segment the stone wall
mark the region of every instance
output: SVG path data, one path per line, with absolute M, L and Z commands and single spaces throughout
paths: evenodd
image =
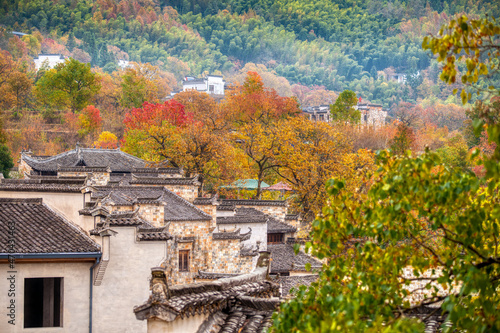
M 19 174 L 20 176 L 21 174 L 22 178 L 26 178 L 24 176 L 25 173 L 29 175 L 31 173 L 32 169 L 23 159 L 21 156 L 20 162 L 18 166 Z
M 165 225 L 164 218 L 164 208 L 163 204 L 143 204 L 139 205 L 139 212 L 142 218 L 143 218 L 154 225 L 156 227 L 161 227 Z
M 181 197 L 190 202 L 193 203 L 196 197 L 197 199 L 198 196 L 198 187 L 194 185 L 164 185 L 164 187 Z
M 134 211 L 135 207 L 133 206 L 124 206 L 112 205 L 114 206 L 108 205 L 106 205 L 102 207 L 104 207 L 110 211 L 111 212 L 130 212 Z
M 179 284 L 190 283 L 194 281 L 194 277 L 197 275 L 199 270 L 210 270 L 212 265 L 212 239 L 210 229 L 211 225 L 211 221 L 195 221 L 191 222 L 171 222 L 169 229 L 170 234 L 176 238 L 172 243 L 171 250 L 172 254 L 166 264 L 167 277 L 170 285 Z M 189 272 L 179 272 L 179 250 L 189 250 Z
M 108 172 L 99 172 L 77 171 L 72 171 L 74 172 L 66 171 L 62 171 L 64 172 L 59 171 L 58 173 L 58 177 L 88 177 L 87 184 L 85 185 L 92 186 L 106 186 L 110 179 L 110 173 Z
M 239 239 L 223 239 L 221 240 L 213 240 L 212 253 L 213 261 L 212 272 L 221 273 L 249 273 L 253 268 L 253 256 L 240 256 L 241 243 Z

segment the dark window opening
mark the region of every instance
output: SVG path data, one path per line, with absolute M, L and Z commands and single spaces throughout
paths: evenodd
M 209 92 L 214 92 L 215 88 L 214 85 L 209 85 Z
M 62 327 L 62 292 L 63 288 L 62 283 L 62 278 L 25 278 L 24 293 L 24 328 L 47 327 Z
M 269 233 L 268 235 L 267 242 L 270 244 L 274 244 L 283 243 L 284 238 L 284 234 L 282 233 Z
M 179 271 L 189 271 L 189 250 L 180 250 L 179 253 Z

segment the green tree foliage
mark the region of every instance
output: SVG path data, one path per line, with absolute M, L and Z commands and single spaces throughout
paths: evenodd
M 14 167 L 13 160 L 10 152 L 8 148 L 4 143 L 0 143 L 0 171 L 6 179 L 7 178 L 9 177 L 9 169 L 13 167 Z
M 81 1 L 13 0 L 5 8 L 6 14 L 0 17 L 0 23 L 11 28 L 22 26 L 25 31 L 35 28 L 45 33 L 54 31 L 52 38 L 59 37 L 70 51 L 75 50 L 75 39 L 83 42 L 77 47 L 90 56 L 91 65 L 105 68 L 109 71 L 116 67 L 117 60 L 125 59 L 144 63 L 149 62 L 169 71 L 174 68 L 179 80 L 183 75 L 219 71 L 226 74 L 248 62 L 266 66 L 290 82 L 309 86 L 318 85 L 334 91 L 353 90 L 361 97 L 376 103 L 393 104 L 405 97 L 404 88 L 399 83 L 377 80 L 376 73 L 391 67 L 400 72 L 425 70 L 430 64 L 429 56 L 420 46 L 422 36 L 437 32 L 441 23 L 449 19 L 449 15 L 463 11 L 478 13 L 500 14 L 495 1 L 482 1 L 478 4 L 464 1 L 432 1 L 427 8 L 425 2 L 418 0 L 389 1 L 385 0 L 353 1 L 306 0 L 302 1 L 286 0 L 273 1 L 267 0 L 246 1 L 242 0 L 167 0 L 147 2 L 113 1 Z M 117 58 L 110 47 L 118 48 L 127 57 Z M 415 101 L 415 88 L 411 97 Z M 180 72 L 177 64 L 182 64 Z M 418 92 L 418 97 L 426 96 Z
M 337 99 L 334 104 L 330 105 L 331 118 L 333 122 L 342 123 L 359 124 L 361 117 L 360 111 L 354 108 L 357 104 L 358 100 L 356 94 L 352 91 L 346 90 L 341 93 Z
M 40 101 L 43 101 L 45 104 L 62 108 L 69 108 L 73 112 L 79 111 L 89 104 L 92 98 L 96 95 L 100 88 L 100 84 L 96 74 L 91 72 L 90 65 L 81 63 L 74 59 L 68 59 L 63 63 L 59 64 L 53 69 L 46 71 L 44 75 L 36 82 L 36 93 Z
M 421 329 L 416 321 L 405 316 L 415 307 L 444 301 L 438 312 L 447 314 L 456 329 L 493 332 L 500 330 L 500 300 L 497 292 L 500 261 L 498 254 L 498 210 L 496 206 L 498 185 L 494 180 L 488 188 L 482 187 L 480 181 L 474 174 L 449 167 L 442 167 L 440 158 L 432 153 L 426 153 L 417 159 L 409 156 L 398 158 L 383 152 L 378 155 L 380 167 L 373 177 L 376 181 L 364 197 L 343 190 L 344 182 L 335 180 L 329 182 L 330 203 L 323 211 L 323 216 L 314 222 L 312 234 L 313 240 L 312 253 L 320 258 L 331 258 L 320 274 L 320 281 L 306 291 L 303 287 L 296 299 L 284 305 L 276 319 L 275 332 L 307 332 L 340 331 L 373 332 L 380 331 L 417 332 Z M 428 297 L 412 304 L 408 301 L 412 293 L 406 287 L 410 282 L 420 279 L 427 270 L 435 271 L 442 273 L 424 279 Z M 412 267 L 414 278 L 404 274 L 403 269 Z M 439 290 L 438 284 L 445 290 Z
M 422 332 L 422 324 L 407 315 L 415 310 L 428 305 L 436 306 L 435 314 L 446 314 L 453 327 L 442 327 L 445 331 L 500 332 L 500 265 L 499 244 L 500 212 L 498 208 L 500 169 L 500 124 L 484 115 L 474 122 L 476 132 L 486 128 L 489 140 L 496 144 L 492 153 L 480 160 L 486 171 L 485 181 L 468 170 L 447 164 L 435 153 L 427 151 L 419 157 L 392 155 L 385 151 L 378 153 L 378 170 L 368 179 L 374 182 L 367 193 L 346 190 L 343 180 L 333 179 L 326 184 L 331 200 L 313 225 L 312 241 L 305 246 L 321 259 L 328 258 L 319 274 L 319 280 L 309 288 L 301 287 L 295 299 L 282 305 L 279 313 L 275 317 L 273 332 Z M 460 46 L 463 41 L 446 39 L 437 41 L 428 41 L 431 45 Z M 497 61 L 497 55 L 491 53 L 487 58 L 477 59 L 476 68 L 483 68 L 481 64 Z M 455 143 L 463 148 L 465 144 L 462 138 Z M 423 288 L 410 287 L 418 280 Z M 467 30 L 461 23 L 453 29 Z M 448 73 L 441 78 L 449 79 Z
M 422 46 L 424 49 L 428 49 L 438 56 L 438 61 L 445 63 L 440 78 L 447 83 L 455 83 L 459 74 L 462 84 L 474 84 L 478 82 L 481 76 L 485 76 L 491 73 L 497 73 L 500 69 L 500 63 L 498 59 L 500 55 L 500 43 L 498 37 L 500 34 L 500 24 L 493 19 L 492 21 L 487 19 L 471 20 L 466 16 L 462 15 L 445 26 L 439 32 L 438 37 L 425 37 Z M 457 59 L 464 55 L 461 53 L 465 53 L 465 58 L 466 70 L 460 74 L 457 70 Z M 471 93 L 463 89 L 461 93 L 462 102 L 465 104 L 471 97 Z M 500 94 L 500 88 L 490 85 L 487 89 L 493 92 L 497 95 Z

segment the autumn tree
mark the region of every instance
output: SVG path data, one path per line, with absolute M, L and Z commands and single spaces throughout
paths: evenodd
M 93 106 L 94 105 L 89 105 L 83 109 L 80 113 L 78 117 L 79 123 L 79 129 L 78 134 L 81 136 L 85 136 L 89 134 L 93 134 L 94 135 L 101 129 L 102 125 L 102 119 L 100 115 L 100 110 Z
M 112 133 L 108 131 L 104 131 L 102 132 L 101 132 L 97 140 L 98 141 L 95 141 L 93 145 L 95 148 L 110 149 L 114 149 L 118 148 L 118 138 Z
M 36 84 L 36 94 L 39 100 L 48 105 L 63 108 L 68 108 L 73 112 L 79 111 L 89 104 L 91 100 L 98 92 L 100 88 L 100 84 L 97 75 L 93 73 L 90 68 L 90 64 L 83 64 L 74 59 L 67 59 L 64 63 L 60 63 L 53 69 L 46 71 L 44 75 L 40 78 Z
M 145 103 L 142 108 L 133 109 L 127 114 L 124 122 L 126 127 L 124 142 L 124 150 L 149 160 L 158 162 L 165 161 L 176 167 L 182 167 L 187 176 L 199 175 L 204 187 L 207 183 L 211 187 L 224 181 L 233 180 L 239 173 L 237 162 L 240 158 L 236 157 L 236 151 L 230 143 L 228 135 L 231 128 L 231 123 L 225 108 L 221 108 L 208 94 L 192 91 L 177 94 L 176 98 L 162 104 L 155 104 Z
M 445 315 L 449 323 L 440 327 L 445 331 L 500 332 L 500 278 L 500 265 L 498 231 L 500 227 L 498 214 L 500 167 L 500 125 L 484 117 L 475 123 L 475 130 L 487 130 L 489 138 L 497 144 L 492 156 L 481 159 L 486 171 L 486 180 L 480 179 L 472 172 L 443 164 L 439 156 L 429 150 L 417 157 L 392 155 L 384 150 L 377 155 L 378 170 L 369 178 L 375 180 L 365 197 L 347 189 L 343 179 L 332 179 L 328 184 L 329 202 L 313 224 L 312 242 L 305 246 L 315 256 L 328 259 L 319 273 L 319 280 L 309 288 L 301 287 L 295 299 L 282 305 L 280 311 L 275 317 L 274 332 L 380 332 L 417 332 L 423 330 L 423 323 L 411 317 L 427 306 L 433 306 L 431 314 Z M 480 37 L 471 32 L 486 33 L 486 37 L 496 24 L 486 21 L 453 20 L 450 25 L 452 33 L 465 38 L 433 38 L 425 42 L 434 45 L 433 52 L 439 52 L 439 60 L 449 63 L 456 49 L 466 45 L 469 52 L 475 52 Z M 477 67 L 481 76 L 482 64 L 498 61 L 498 54 L 493 52 L 476 59 L 471 74 Z M 453 68 L 447 68 L 441 79 L 448 80 L 453 74 Z M 494 30 L 494 38 L 498 37 L 499 30 Z
M 275 134 L 271 136 L 278 146 L 274 151 L 273 162 L 277 165 L 276 171 L 279 176 L 292 186 L 296 199 L 292 202 L 295 209 L 303 214 L 303 218 L 307 221 L 311 221 L 315 215 L 321 212 L 321 208 L 326 202 L 327 194 L 325 190 L 325 182 L 332 177 L 344 177 L 350 179 L 349 188 L 353 190 L 362 188 L 366 185 L 360 182 L 360 175 L 372 169 L 373 165 L 373 155 L 366 150 L 352 151 L 352 140 L 346 136 L 340 127 L 334 127 L 324 122 L 317 122 L 311 121 L 304 117 L 300 116 L 278 121 L 275 128 Z
M 121 89 L 122 87 L 121 102 L 122 106 L 129 108 L 139 108 L 144 102 L 157 103 L 168 96 L 172 87 L 176 84 L 175 79 L 172 74 L 160 70 L 159 68 L 148 63 L 131 63 L 129 67 L 125 69 L 121 75 Z
M 272 133 L 277 130 L 277 120 L 295 116 L 301 112 L 297 102 L 294 98 L 280 97 L 274 89 L 265 88 L 261 77 L 255 72 L 248 72 L 244 83 L 231 92 L 231 94 L 227 97 L 223 107 L 228 109 L 231 113 L 235 128 L 234 138 L 238 146 L 248 159 L 250 163 L 250 174 L 258 179 L 258 184 L 256 197 L 260 196 L 261 188 L 261 184 L 265 177 L 269 175 L 271 171 L 277 167 L 276 163 L 272 160 L 273 151 L 278 148 L 280 143 L 273 140 Z
M 343 91 L 332 105 L 330 105 L 330 109 L 332 122 L 346 124 L 356 124 L 360 123 L 361 115 L 360 111 L 354 108 L 357 104 L 357 97 L 355 93 L 348 90 Z

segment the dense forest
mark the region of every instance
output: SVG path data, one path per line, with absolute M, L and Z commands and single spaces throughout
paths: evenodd
M 221 73 L 230 78 L 248 63 L 262 65 L 263 70 L 287 79 L 289 83 L 309 87 L 319 87 L 338 92 L 348 89 L 355 91 L 361 97 L 388 107 L 402 100 L 412 102 L 429 96 L 430 86 L 438 83 L 438 66 L 421 46 L 423 36 L 437 33 L 442 24 L 455 14 L 465 12 L 473 16 L 487 14 L 499 17 L 499 8 L 495 1 L 472 2 L 463 0 L 426 2 L 421 0 L 401 1 L 376 0 L 363 2 L 349 1 L 265 1 L 224 1 L 220 0 L 202 1 L 181 0 L 177 1 L 114 1 L 110 0 L 86 1 L 17 0 L 10 2 L 6 0 L 0 10 L 0 23 L 9 31 L 31 32 L 38 31 L 52 40 L 52 45 L 42 45 L 42 52 L 62 53 L 101 68 L 109 73 L 117 70 L 117 61 L 121 59 L 153 64 L 175 75 L 178 81 L 186 75 L 198 75 L 204 73 Z M 450 90 L 442 86 L 432 89 L 432 95 L 444 100 L 450 96 Z M 408 79 L 405 86 L 389 80 L 393 73 L 406 74 Z
M 74 147 L 77 142 L 86 146 L 109 148 L 121 147 L 132 154 L 154 161 L 165 159 L 182 166 L 191 174 L 202 173 L 210 187 L 229 182 L 235 177 L 260 179 L 271 183 L 280 179 L 310 190 L 310 186 L 290 177 L 282 164 L 292 159 L 264 147 L 270 130 L 280 143 L 290 133 L 266 129 L 261 132 L 240 133 L 245 138 L 234 138 L 231 129 L 243 128 L 239 118 L 243 110 L 280 108 L 294 115 L 300 108 L 324 104 L 336 104 L 347 90 L 354 101 L 378 103 L 389 109 L 387 124 L 381 128 L 359 130 L 342 128 L 346 140 L 345 152 L 366 156 L 360 149 L 371 151 L 387 148 L 402 152 L 408 149 L 421 153 L 427 147 L 439 151 L 443 160 L 462 168 L 472 168 L 467 151 L 476 146 L 491 150 L 486 137 L 475 135 L 472 130 L 473 121 L 483 111 L 481 101 L 492 97 L 482 91 L 469 97 L 469 104 L 463 105 L 460 91 L 472 88 L 461 80 L 445 83 L 439 78 L 444 65 L 422 46 L 425 35 L 435 35 L 444 24 L 464 13 L 471 19 L 499 15 L 500 9 L 494 1 L 398 1 L 376 0 L 361 2 L 292 0 L 227 1 L 99 0 L 95 1 L 55 0 L 16 0 L 1 2 L 0 15 L 0 151 L 16 156 L 25 148 L 42 155 L 55 154 Z M 174 98 L 186 108 L 189 117 L 181 123 L 172 122 L 176 139 L 159 148 L 144 138 L 158 136 L 147 129 L 152 123 L 170 122 L 168 113 L 179 109 L 163 107 L 171 92 L 181 88 L 182 79 L 188 75 L 201 76 L 208 73 L 222 74 L 229 85 L 225 100 L 216 102 L 213 98 L 178 94 Z M 33 60 L 40 53 L 65 55 L 66 61 L 53 69 L 43 67 L 36 69 Z M 249 78 L 258 83 L 259 93 L 245 98 L 244 87 Z M 279 116 L 271 119 L 284 128 L 308 128 L 311 124 L 282 123 Z M 474 84 L 480 88 L 498 84 L 498 79 L 481 77 Z M 233 143 L 246 141 L 250 137 L 260 138 L 248 150 Z M 457 76 L 468 71 L 465 62 L 456 62 Z M 296 162 L 305 174 L 311 170 L 306 161 Z M 316 130 L 328 137 L 334 136 L 326 126 Z M 227 160 L 218 160 L 231 149 L 237 154 Z M 319 145 L 308 160 L 323 148 L 325 156 L 330 156 L 327 148 Z M 314 186 L 322 188 L 327 176 L 319 178 Z M 278 160 L 281 168 L 267 167 Z M 214 119 L 207 116 L 221 112 L 220 118 Z M 130 118 L 144 125 L 137 129 Z M 11 162 L 1 169 L 9 169 Z

